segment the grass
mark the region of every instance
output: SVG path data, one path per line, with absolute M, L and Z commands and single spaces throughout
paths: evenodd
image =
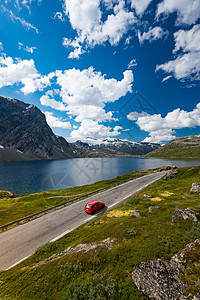
M 190 192 L 192 183 L 199 180 L 200 167 L 194 168 L 180 168 L 174 179 L 166 181 L 162 179 L 150 185 L 136 196 L 112 211 L 106 212 L 75 230 L 54 243 L 49 243 L 37 249 L 35 253 L 28 259 L 10 270 L 0 272 L 0 299 L 25 300 L 39 299 L 58 300 L 62 299 L 71 300 L 103 300 L 109 299 L 113 300 L 124 299 L 147 299 L 142 293 L 138 291 L 132 280 L 132 273 L 134 266 L 140 262 L 158 258 L 169 259 L 176 253 L 182 249 L 190 242 L 200 236 L 199 223 L 194 223 L 190 220 L 177 219 L 176 224 L 172 223 L 172 216 L 176 208 L 185 208 L 189 207 L 200 210 L 199 195 Z M 186 270 L 181 279 L 190 282 L 191 286 L 185 294 L 194 293 L 200 288 L 199 277 L 200 268 L 198 262 L 200 254 L 200 249 L 196 249 L 192 256 L 188 254 L 188 261 Z M 113 247 L 109 249 L 103 246 L 99 246 L 87 252 L 83 251 L 67 254 L 37 266 L 36 264 L 69 247 L 84 244 L 98 243 L 108 238 L 113 241 Z M 132 209 L 138 210 L 142 217 L 138 218 L 129 215 Z M 150 200 L 157 197 L 161 199 L 157 202 Z M 143 194 L 150 194 L 152 198 L 146 198 Z M 150 214 L 149 210 L 150 206 L 155 208 Z
M 137 178 L 144 175 L 148 174 L 156 170 L 147 170 L 145 171 L 136 171 L 123 175 L 117 177 L 113 179 L 100 181 L 93 184 L 77 187 L 70 188 L 61 190 L 52 191 L 37 193 L 26 196 L 14 198 L 8 198 L 6 192 L 2 193 L 0 199 L 0 226 L 16 220 L 27 216 L 51 207 L 64 202 L 97 190 L 110 185 L 119 183 L 122 181 L 127 180 L 133 178 Z

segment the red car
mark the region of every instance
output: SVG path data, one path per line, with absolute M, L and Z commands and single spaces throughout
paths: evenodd
M 105 203 L 101 201 L 92 201 L 88 203 L 85 206 L 84 211 L 87 213 L 91 214 L 101 209 L 105 206 Z

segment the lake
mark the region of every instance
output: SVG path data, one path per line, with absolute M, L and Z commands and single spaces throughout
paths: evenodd
M 50 190 L 62 189 L 77 186 L 89 184 L 102 180 L 114 178 L 114 177 L 137 170 L 141 170 L 155 168 L 170 165 L 174 165 L 178 167 L 183 167 L 200 165 L 200 160 L 182 160 L 162 159 L 152 158 L 124 157 L 114 157 L 112 158 L 83 158 L 59 160 L 45 161 L 18 162 L 0 163 L 0 190 L 8 190 L 13 192 L 18 195 L 26 194 Z

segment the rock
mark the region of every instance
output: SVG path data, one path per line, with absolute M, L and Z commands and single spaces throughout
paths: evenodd
M 188 261 L 194 265 L 198 265 L 199 263 L 200 239 L 197 240 L 189 244 L 182 250 L 178 253 L 173 256 L 170 261 L 158 259 L 140 263 L 141 264 L 136 265 L 134 269 L 132 274 L 132 278 L 134 282 L 138 289 L 151 299 L 158 300 L 173 300 L 178 299 L 197 300 L 199 296 L 199 292 L 197 292 L 196 296 L 189 295 L 188 298 L 182 295 L 189 285 L 189 283 L 185 284 L 178 278 L 181 273 L 184 277 L 184 273 L 186 270 Z M 198 284 L 198 281 L 195 283 Z
M 142 197 L 147 198 L 151 198 L 153 197 L 147 194 L 143 194 L 145 195 Z
M 132 277 L 134 282 L 138 289 L 151 299 L 160 300 L 174 300 L 181 294 L 182 294 L 186 287 L 179 278 L 179 273 L 177 269 L 171 268 L 169 261 L 165 260 L 158 259 L 150 261 L 146 262 L 143 262 L 135 266 Z
M 12 192 L 8 191 L 0 191 L 0 199 L 5 198 L 14 198 L 14 194 Z
M 192 184 L 192 188 L 190 190 L 191 192 L 200 193 L 200 183 L 195 182 L 193 183 Z
M 187 296 L 182 296 L 178 299 L 181 300 L 200 300 L 200 298 L 192 295 L 190 294 Z
M 139 217 L 141 217 L 140 213 L 136 210 L 133 210 L 130 214 L 130 216 Z
M 150 206 L 148 209 L 150 214 L 151 213 L 154 211 L 159 209 L 161 207 L 159 206 Z
M 177 173 L 178 175 L 178 171 L 175 169 L 171 170 L 164 178 L 164 180 L 170 180 L 174 178 Z
M 187 208 L 185 209 L 176 209 L 172 217 L 172 222 L 174 222 L 177 217 L 181 217 L 185 220 L 187 219 L 191 219 L 192 221 L 197 222 L 199 219 L 200 221 L 200 213 L 196 211 L 191 208 Z

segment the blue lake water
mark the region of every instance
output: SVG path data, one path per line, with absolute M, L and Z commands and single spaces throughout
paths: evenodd
M 47 161 L 16 162 L 0 163 L 0 190 L 8 190 L 13 192 L 16 194 L 26 194 L 49 190 L 53 190 L 89 184 L 97 181 L 114 178 L 114 177 L 137 170 L 141 170 L 155 168 L 170 165 L 174 165 L 178 167 L 195 166 L 200 164 L 200 160 L 189 160 L 187 161 L 181 160 L 159 159 L 155 158 L 122 157 L 116 158 L 85 158 L 71 159 Z

